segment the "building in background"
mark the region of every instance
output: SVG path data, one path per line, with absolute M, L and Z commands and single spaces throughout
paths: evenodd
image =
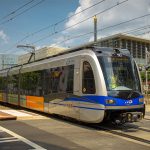
M 9 68 L 13 66 L 18 64 L 18 55 L 6 54 L 0 54 L 0 71 L 2 69 Z
M 149 53 L 150 51 L 150 40 L 142 38 L 136 37 L 138 36 L 133 36 L 126 34 L 117 34 L 112 36 L 111 36 L 101 39 L 97 41 L 97 45 L 103 47 L 108 47 L 119 48 L 128 49 L 135 59 L 138 64 L 140 65 L 144 65 L 145 63 L 145 54 L 146 48 Z
M 45 58 L 50 56 L 55 55 L 62 52 L 64 52 L 68 49 L 61 47 L 54 47 L 48 46 L 50 47 L 46 47 L 36 50 L 35 52 L 35 56 L 32 57 L 30 61 L 31 62 L 35 61 L 34 60 L 34 59 L 37 60 Z M 29 60 L 31 55 L 32 54 L 28 53 L 23 55 L 22 55 L 18 57 L 18 64 L 23 64 L 28 63 Z
M 139 37 L 126 34 L 118 34 L 97 40 L 96 45 L 102 47 L 110 47 L 117 48 L 128 49 L 133 57 L 134 57 L 138 65 L 144 65 L 146 61 L 145 58 L 145 53 L 146 49 L 149 53 L 150 51 L 150 41 L 149 39 L 141 38 Z M 45 47 L 35 51 L 35 60 L 42 59 L 43 58 L 63 52 L 67 50 L 67 48 L 57 47 Z M 18 64 L 22 64 L 27 63 L 31 55 L 32 54 L 29 53 L 19 56 L 18 60 Z M 92 45 L 96 43 L 92 42 L 90 43 L 88 43 L 88 45 Z M 33 61 L 34 59 L 34 57 L 32 57 L 31 61 Z M 150 60 L 148 60 L 148 63 L 150 63 Z

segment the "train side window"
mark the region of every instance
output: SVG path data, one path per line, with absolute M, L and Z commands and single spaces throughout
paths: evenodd
M 74 67 L 75 66 L 71 65 L 67 67 L 68 69 L 67 83 L 67 90 L 66 88 L 67 93 L 73 93 L 73 89 L 74 81 L 73 83 L 74 77 Z
M 8 76 L 7 89 L 9 94 L 17 94 L 18 92 L 18 82 L 19 76 L 17 75 L 10 75 L 12 76 Z
M 35 72 L 28 72 L 21 74 L 20 87 L 21 94 L 25 95 L 36 96 L 41 96 L 42 94 L 42 72 L 38 71 L 33 71 Z
M 68 66 L 64 66 L 62 67 L 52 68 L 55 70 L 51 72 L 52 76 L 51 75 L 52 79 L 52 92 L 55 93 L 55 92 L 58 93 L 73 93 L 73 87 L 74 71 L 74 66 L 72 65 Z
M 7 77 L 0 77 L 0 92 L 5 92 L 6 88 Z
M 86 61 L 84 62 L 83 63 L 83 72 L 82 87 L 82 92 L 85 94 L 94 94 L 96 90 L 95 89 L 95 84 L 93 71 L 91 65 Z

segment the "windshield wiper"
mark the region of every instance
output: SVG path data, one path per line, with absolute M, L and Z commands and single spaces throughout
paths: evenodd
M 131 97 L 135 91 L 133 89 L 129 94 L 127 98 L 127 99 L 131 98 Z
M 127 99 L 131 98 L 134 98 L 140 96 L 141 94 L 137 91 L 132 90 L 129 94 L 127 98 Z M 134 96 L 133 95 L 134 93 Z M 132 97 L 132 96 L 133 96 L 133 97 Z

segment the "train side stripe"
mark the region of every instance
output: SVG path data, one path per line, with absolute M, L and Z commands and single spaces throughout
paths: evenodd
M 50 104 L 60 105 L 68 107 L 72 107 L 84 109 L 98 110 L 106 110 L 103 108 L 97 108 L 89 107 L 77 106 L 73 106 L 75 105 L 70 106 L 66 104 L 59 103 L 55 103 L 51 102 Z

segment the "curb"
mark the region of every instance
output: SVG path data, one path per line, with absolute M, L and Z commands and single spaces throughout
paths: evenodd
M 6 113 L 0 112 L 0 121 L 9 120 L 16 120 L 18 118 L 16 116 L 10 115 Z

